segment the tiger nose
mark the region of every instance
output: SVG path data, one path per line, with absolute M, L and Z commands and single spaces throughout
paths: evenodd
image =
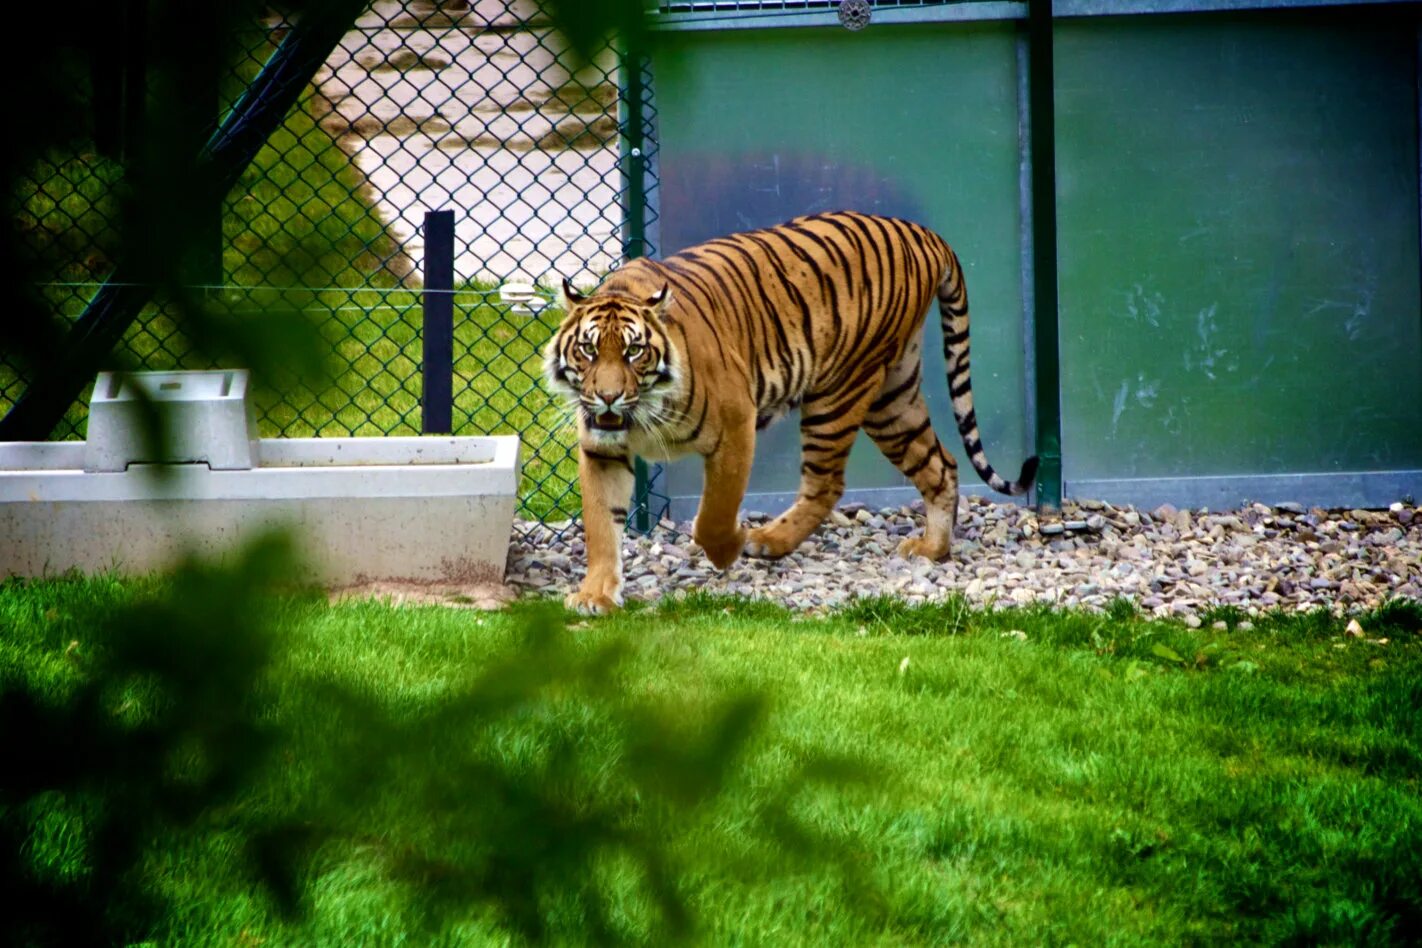
M 616 391 L 608 392 L 598 391 L 595 396 L 602 401 L 602 403 L 610 407 L 621 398 L 621 391 Z

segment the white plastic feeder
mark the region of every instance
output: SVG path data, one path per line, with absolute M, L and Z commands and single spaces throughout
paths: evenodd
M 509 308 L 510 312 L 525 315 L 531 315 L 540 311 L 547 305 L 547 301 L 537 293 L 537 288 L 533 283 L 517 282 L 506 282 L 499 287 L 500 302 Z
M 309 580 L 337 586 L 372 580 L 488 581 L 503 577 L 516 499 L 519 469 L 517 436 L 257 439 L 245 370 L 99 375 L 92 400 L 87 442 L 0 442 L 0 575 L 49 576 L 69 570 L 144 573 L 169 566 L 183 551 L 221 557 L 246 538 L 273 527 L 289 527 L 304 555 Z M 166 452 L 158 457 L 143 436 L 141 391 L 166 424 Z

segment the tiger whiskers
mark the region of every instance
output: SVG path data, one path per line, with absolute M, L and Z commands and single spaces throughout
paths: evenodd
M 685 412 L 679 409 L 673 414 L 667 410 L 665 403 L 654 406 L 648 406 L 645 410 L 647 423 L 638 427 L 652 438 L 655 446 L 662 457 L 667 458 L 673 456 L 666 436 L 667 431 L 675 422 L 684 418 Z
M 567 434 L 576 434 L 578 413 L 580 408 L 577 402 L 571 402 L 559 399 L 555 404 L 556 414 L 554 424 L 550 433 L 560 437 Z

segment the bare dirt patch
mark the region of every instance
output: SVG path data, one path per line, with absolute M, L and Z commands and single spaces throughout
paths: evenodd
M 517 590 L 504 582 L 500 573 L 482 564 L 456 562 L 445 564 L 445 575 L 437 579 L 396 578 L 360 579 L 355 583 L 330 589 L 327 596 L 332 603 L 354 600 L 370 600 L 386 602 L 392 605 L 434 605 L 459 609 L 498 610 L 517 597 Z

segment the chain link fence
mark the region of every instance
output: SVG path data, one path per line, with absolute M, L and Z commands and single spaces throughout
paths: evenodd
M 560 319 L 556 290 L 563 276 L 589 287 L 628 256 L 650 251 L 648 191 L 656 187 L 654 119 L 648 69 L 605 44 L 583 61 L 573 55 L 535 0 L 376 0 L 366 8 L 228 197 L 211 227 L 210 268 L 199 281 L 208 297 L 237 316 L 258 315 L 275 302 L 300 309 L 315 322 L 332 355 L 332 376 L 318 388 L 294 383 L 259 394 L 259 423 L 263 436 L 408 435 L 421 432 L 423 215 L 439 209 L 455 212 L 454 263 L 453 432 L 464 435 L 518 433 L 523 439 L 522 517 L 558 525 L 578 512 L 575 437 L 566 412 L 541 386 L 541 349 Z M 87 151 L 49 156 L 37 164 L 17 195 L 16 210 L 37 260 L 48 260 L 40 291 L 58 314 L 76 320 L 116 259 L 116 194 L 123 181 L 123 130 Z M 208 368 L 160 298 L 127 331 L 114 361 L 139 369 Z M 253 24 L 241 47 L 248 52 L 212 96 L 215 116 L 249 84 L 291 25 L 275 14 Z M 27 387 L 23 367 L 0 360 L 0 417 Z M 52 437 L 83 438 L 87 389 Z M 510 283 L 534 287 L 531 299 L 511 293 Z

